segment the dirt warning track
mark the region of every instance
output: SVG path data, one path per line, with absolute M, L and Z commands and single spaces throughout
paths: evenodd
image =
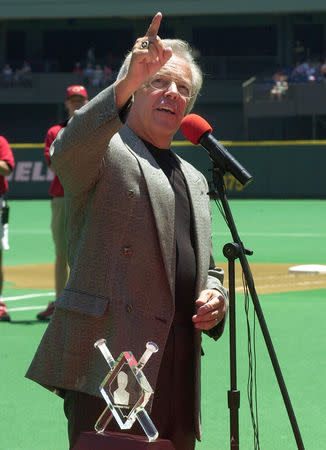
M 253 276 L 257 293 L 259 294 L 320 289 L 326 289 L 326 274 L 294 274 L 289 272 L 289 267 L 297 264 L 282 264 L 252 263 L 250 266 Z M 6 283 L 8 283 L 7 288 L 32 289 L 47 289 L 54 290 L 54 264 L 32 264 L 26 265 L 5 267 L 4 272 L 4 278 Z M 239 261 L 236 264 L 236 292 L 243 292 L 242 283 L 242 271 Z M 226 276 L 225 285 L 228 286 L 227 273 L 227 263 L 218 263 L 216 264 L 224 268 Z

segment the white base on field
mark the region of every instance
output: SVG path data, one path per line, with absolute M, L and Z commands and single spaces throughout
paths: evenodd
M 293 266 L 289 268 L 289 272 L 291 273 L 298 274 L 326 274 L 326 265 L 310 264 L 306 265 L 303 265 Z

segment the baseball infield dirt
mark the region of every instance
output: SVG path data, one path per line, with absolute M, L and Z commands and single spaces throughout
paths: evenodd
M 326 289 L 326 274 L 294 274 L 289 272 L 289 268 L 295 264 L 280 264 L 252 263 L 250 266 L 254 279 L 256 290 L 258 294 L 319 289 Z M 54 268 L 53 264 L 34 264 L 9 267 L 4 268 L 5 281 L 10 284 L 8 287 L 23 289 L 47 289 L 54 290 Z M 236 292 L 243 292 L 242 283 L 242 271 L 239 261 L 236 264 Z M 224 268 L 226 276 L 225 285 L 228 286 L 227 273 L 227 264 L 224 263 L 216 264 Z

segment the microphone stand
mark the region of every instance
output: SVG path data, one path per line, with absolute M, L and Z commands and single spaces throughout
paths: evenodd
M 225 172 L 217 166 L 213 159 L 213 183 L 218 194 L 223 207 L 228 225 L 234 242 L 225 245 L 223 249 L 224 254 L 228 260 L 229 286 L 229 317 L 230 337 L 229 341 L 230 347 L 230 389 L 228 392 L 228 406 L 230 410 L 230 449 L 239 449 L 239 428 L 238 411 L 240 404 L 240 392 L 237 388 L 236 349 L 236 329 L 235 306 L 235 259 L 239 258 L 243 272 L 254 307 L 274 370 L 288 415 L 297 445 L 298 450 L 304 450 L 304 447 L 300 432 L 283 377 L 266 323 L 255 288 L 253 277 L 246 256 L 254 253 L 244 247 L 239 236 L 232 215 L 226 195 L 226 190 L 223 177 Z

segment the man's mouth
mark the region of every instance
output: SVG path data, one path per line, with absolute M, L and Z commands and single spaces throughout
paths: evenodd
M 167 106 L 163 106 L 156 109 L 159 111 L 163 111 L 162 112 L 170 114 L 175 115 L 175 112 L 171 107 Z

